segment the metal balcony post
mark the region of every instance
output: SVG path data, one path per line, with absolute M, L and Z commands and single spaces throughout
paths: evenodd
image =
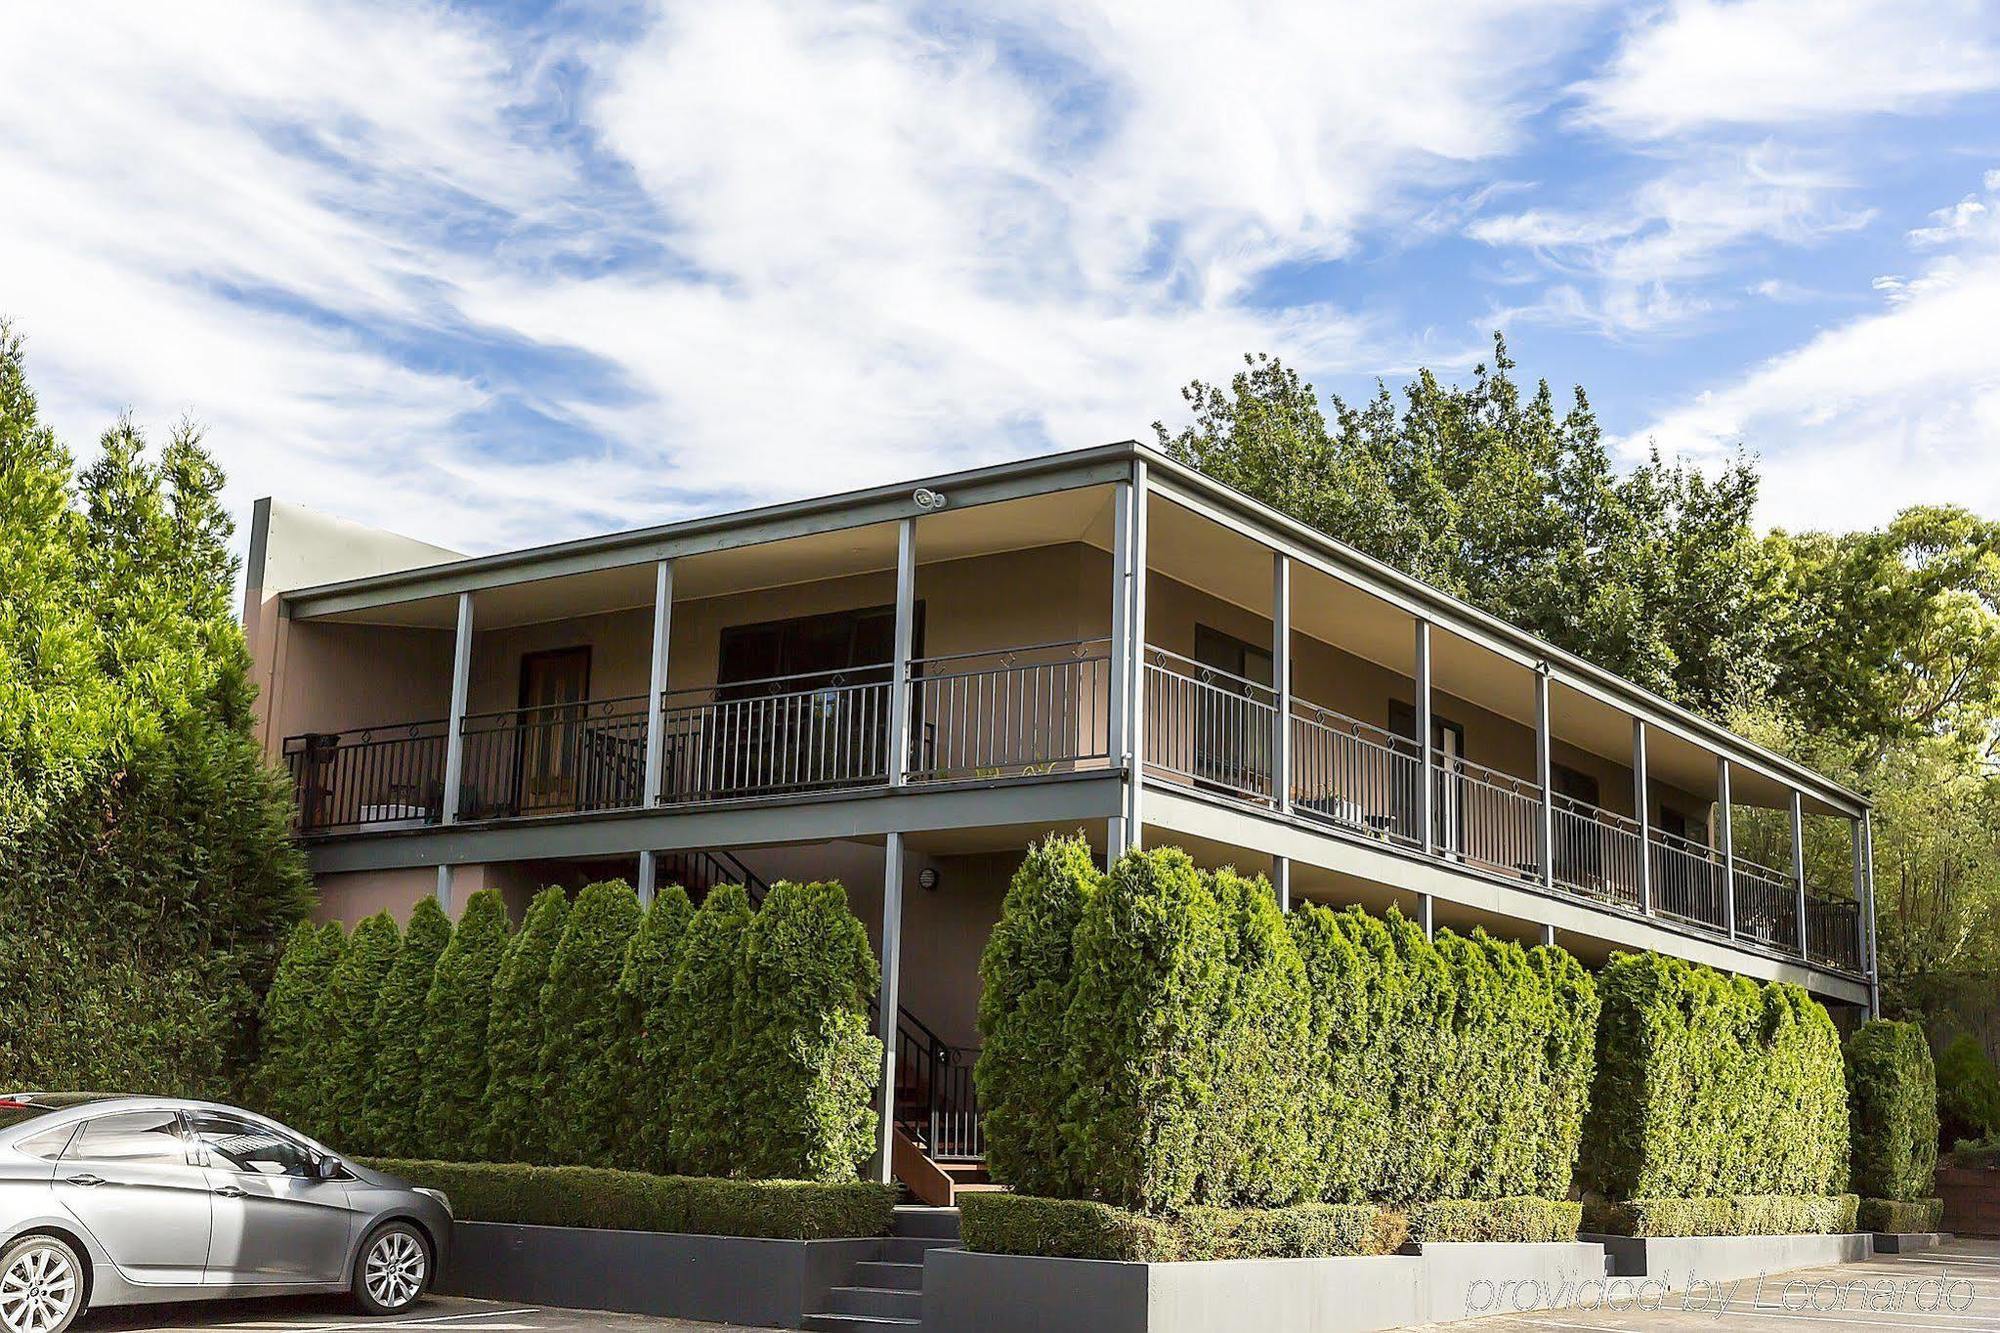
M 1865 924 L 1866 953 L 1864 962 L 1869 992 L 1869 1017 L 1881 1017 L 1879 970 L 1879 939 L 1877 928 L 1872 835 L 1872 813 L 1864 808 L 1861 825 L 1861 837 L 1863 872 L 1862 878 L 1865 898 L 1862 908 Z
M 453 824 L 458 818 L 463 768 L 463 732 L 468 703 L 474 608 L 471 592 L 461 592 L 458 596 L 452 679 L 447 724 L 444 770 L 439 819 L 441 825 Z M 450 911 L 452 866 L 440 862 L 437 873 L 436 896 L 440 906 Z
M 891 688 L 887 767 L 889 786 L 902 786 L 907 778 L 911 739 L 910 708 L 910 659 L 913 648 L 915 584 L 916 570 L 915 518 L 904 518 L 899 522 L 897 538 L 897 572 Z
M 1537 781 L 1540 801 L 1539 828 L 1540 875 L 1544 889 L 1554 888 L 1554 835 L 1552 775 L 1551 676 L 1549 664 L 1545 662 L 1538 664 L 1535 677 L 1537 730 L 1536 739 Z
M 655 600 L 647 713 L 643 805 L 649 808 L 659 801 L 664 785 L 665 731 L 663 713 L 668 680 L 673 584 L 673 561 L 664 559 L 656 562 Z M 657 856 L 652 850 L 640 852 L 638 895 L 642 906 L 651 906 L 657 887 Z
M 1107 721 L 1107 752 L 1114 767 L 1124 770 L 1127 783 L 1138 780 L 1131 762 L 1133 726 L 1130 691 L 1132 675 L 1130 621 L 1132 484 L 1122 480 L 1113 487 L 1113 537 Z M 1110 817 L 1107 838 L 1107 862 L 1115 861 L 1128 844 L 1126 805 L 1121 796 L 1120 812 Z
M 1792 869 L 1797 905 L 1797 949 L 1801 960 L 1809 961 L 1809 939 L 1807 923 L 1807 908 L 1808 902 L 1803 835 L 1802 795 L 1795 787 L 1790 794 L 1790 822 L 1792 853 Z
M 1430 622 L 1419 616 L 1415 622 L 1415 682 L 1414 721 L 1415 739 L 1420 757 L 1417 803 L 1417 816 L 1421 831 L 1421 847 L 1426 854 L 1436 854 L 1438 841 L 1434 815 L 1435 793 L 1432 760 L 1432 668 Z
M 1635 809 L 1639 828 L 1639 854 L 1638 861 L 1640 908 L 1643 914 L 1652 915 L 1651 834 L 1648 788 L 1647 726 L 1644 719 L 1635 717 L 1633 721 L 1633 761 Z
M 1135 462 L 1131 490 L 1132 515 L 1130 520 L 1131 550 L 1128 627 L 1130 637 L 1129 668 L 1130 725 L 1132 730 L 1131 767 L 1126 794 L 1127 844 L 1135 849 L 1143 845 L 1143 794 L 1146 746 L 1147 716 L 1145 702 L 1148 538 L 1147 469 L 1143 461 Z
M 875 1178 L 883 1184 L 891 1183 L 893 1174 L 893 1149 L 895 1130 L 897 1059 L 904 852 L 902 834 L 893 831 L 886 835 L 883 888 L 882 953 L 877 1031 L 883 1046 L 880 1117 Z
M 1717 808 L 1718 839 L 1721 845 L 1725 923 L 1728 935 L 1733 941 L 1737 933 L 1737 918 L 1734 873 L 1733 823 L 1731 786 L 1732 782 L 1731 764 L 1725 756 L 1718 756 L 1717 783 L 1718 787 Z
M 1291 639 L 1291 561 L 1283 552 L 1273 552 L 1273 646 L 1272 651 L 1275 710 L 1273 724 L 1271 778 L 1275 808 L 1282 813 L 1289 813 L 1292 806 L 1292 740 L 1290 717 L 1292 700 Z

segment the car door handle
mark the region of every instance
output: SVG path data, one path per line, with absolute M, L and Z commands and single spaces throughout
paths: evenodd
M 216 1188 L 213 1192 L 220 1197 L 235 1199 L 245 1197 L 247 1192 L 240 1187 L 232 1185 L 225 1185 Z
M 82 1173 L 65 1178 L 68 1183 L 84 1187 L 94 1187 L 105 1182 L 103 1177 L 90 1173 Z

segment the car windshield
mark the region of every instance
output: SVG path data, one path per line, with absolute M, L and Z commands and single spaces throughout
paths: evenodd
M 113 1094 L 83 1093 L 0 1093 L 0 1130 L 6 1130 L 51 1112 L 107 1099 Z

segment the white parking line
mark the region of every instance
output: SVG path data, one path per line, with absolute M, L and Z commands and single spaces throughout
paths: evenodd
M 203 1330 L 238 1330 L 244 1333 L 336 1333 L 343 1330 L 382 1329 L 419 1326 L 445 1333 L 459 1327 L 496 1333 L 535 1329 L 539 1325 L 518 1323 L 498 1324 L 489 1321 L 541 1313 L 535 1306 L 487 1311 L 465 1310 L 417 1318 L 330 1323 L 295 1320 L 264 1320 L 200 1325 Z M 164 1330 L 151 1330 L 150 1333 L 169 1333 Z

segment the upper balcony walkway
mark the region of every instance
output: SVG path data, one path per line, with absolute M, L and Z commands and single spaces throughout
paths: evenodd
M 1859 902 L 1737 852 L 1653 826 L 1589 801 L 1550 791 L 1535 782 L 1363 721 L 1308 698 L 1293 696 L 1280 733 L 1281 696 L 1271 685 L 1144 644 L 1139 730 L 1147 782 L 1196 792 L 1334 836 L 1393 846 L 1454 870 L 1569 898 L 1603 911 L 1644 917 L 1853 976 L 1864 972 L 1865 940 Z M 663 692 L 656 716 L 646 694 L 466 714 L 461 721 L 456 823 L 503 822 L 774 799 L 890 785 L 896 670 L 889 662 L 841 670 L 765 677 Z M 1102 637 L 909 659 L 905 681 L 910 743 L 898 786 L 1035 780 L 1052 774 L 1113 767 L 1113 645 Z M 449 721 L 428 719 L 363 729 L 289 736 L 282 747 L 297 795 L 301 833 L 313 837 L 423 828 L 444 819 Z M 657 735 L 656 788 L 648 791 L 649 751 Z M 1282 792 L 1273 777 L 1283 767 L 1291 774 Z

